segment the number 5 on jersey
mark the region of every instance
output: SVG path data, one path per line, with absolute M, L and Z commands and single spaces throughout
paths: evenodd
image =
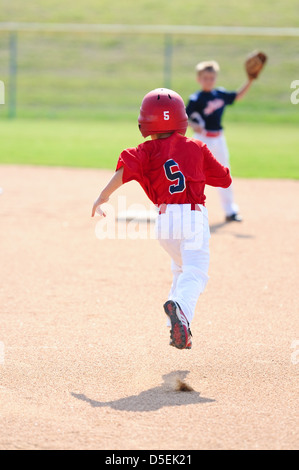
M 171 194 L 180 193 L 184 191 L 186 187 L 185 180 L 185 178 L 183 174 L 179 169 L 179 168 L 178 164 L 172 159 L 170 159 L 165 162 L 164 167 L 165 174 L 167 179 L 172 182 L 176 182 L 176 183 L 169 186 L 169 191 Z

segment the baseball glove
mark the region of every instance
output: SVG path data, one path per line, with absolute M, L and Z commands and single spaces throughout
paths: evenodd
M 264 52 L 259 52 L 253 51 L 247 58 L 245 62 L 245 69 L 249 79 L 257 79 L 267 60 L 267 56 Z

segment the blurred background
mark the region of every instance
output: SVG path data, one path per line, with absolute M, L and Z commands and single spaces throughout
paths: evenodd
M 294 0 L 279 1 L 253 0 L 245 4 L 234 0 L 207 2 L 192 0 L 184 3 L 180 0 L 162 2 L 154 0 L 115 2 L 103 0 L 80 0 L 75 3 L 69 0 L 35 0 L 25 5 L 21 0 L 0 0 L 0 79 L 5 83 L 5 105 L 0 105 L 0 129 L 1 147 L 0 162 L 101 167 L 113 168 L 121 148 L 137 145 L 141 140 L 136 123 L 141 101 L 145 93 L 154 88 L 161 86 L 176 89 L 187 103 L 189 95 L 197 89 L 194 68 L 198 61 L 210 59 L 218 60 L 221 68 L 218 84 L 230 90 L 238 89 L 245 80 L 244 61 L 250 50 L 259 49 L 267 53 L 269 60 L 265 69 L 244 100 L 228 109 L 224 121 L 231 151 L 231 157 L 235 175 L 246 177 L 279 177 L 298 178 L 299 122 L 299 106 L 291 103 L 291 83 L 299 77 L 299 3 Z M 213 33 L 197 34 L 190 27 L 182 30 L 181 26 L 254 27 L 261 28 L 260 33 L 246 35 L 224 34 L 221 29 Z M 295 28 L 286 32 L 276 29 L 266 37 L 265 28 Z M 95 31 L 92 25 L 107 25 Z M 142 25 L 153 25 L 152 30 Z

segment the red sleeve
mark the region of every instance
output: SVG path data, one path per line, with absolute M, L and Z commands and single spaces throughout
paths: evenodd
M 129 148 L 125 150 L 120 154 L 117 165 L 116 171 L 122 167 L 124 168 L 123 177 L 123 183 L 126 183 L 130 181 L 135 180 L 140 183 L 143 181 L 143 176 L 145 168 L 144 169 L 145 163 L 145 156 L 143 151 L 138 147 L 136 148 Z
M 216 159 L 206 145 L 203 145 L 202 149 L 204 156 L 204 171 L 206 179 L 206 184 L 216 187 L 220 187 L 225 188 L 229 187 L 231 185 L 232 181 L 229 169 L 221 165 Z

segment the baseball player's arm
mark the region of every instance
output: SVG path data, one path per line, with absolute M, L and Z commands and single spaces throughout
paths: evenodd
M 204 121 L 201 125 L 199 123 L 194 120 L 189 118 L 188 123 L 189 125 L 195 133 L 202 133 L 205 127 Z
M 204 130 L 205 126 L 205 122 L 202 117 L 198 111 L 196 107 L 196 102 L 192 100 L 190 100 L 186 108 L 186 112 L 188 116 L 188 123 L 195 133 L 200 133 Z
M 193 130 L 196 133 L 203 133 L 203 132 L 205 129 L 205 122 L 204 120 L 198 112 L 193 112 L 189 117 L 188 121 L 189 125 Z
M 241 100 L 249 90 L 254 79 L 250 78 L 248 78 L 247 82 L 237 91 L 236 100 Z
M 205 144 L 202 149 L 204 154 L 204 169 L 206 180 L 206 184 L 216 187 L 220 187 L 225 188 L 229 187 L 231 185 L 232 181 L 229 169 L 221 165 L 216 159 Z
M 124 168 L 122 165 L 115 173 L 109 182 L 106 186 L 102 191 L 99 196 L 96 200 L 93 205 L 92 211 L 92 215 L 90 216 L 94 217 L 97 208 L 99 208 L 98 213 L 106 218 L 106 214 L 100 209 L 100 206 L 108 201 L 112 193 L 116 191 L 123 183 L 123 176 Z

